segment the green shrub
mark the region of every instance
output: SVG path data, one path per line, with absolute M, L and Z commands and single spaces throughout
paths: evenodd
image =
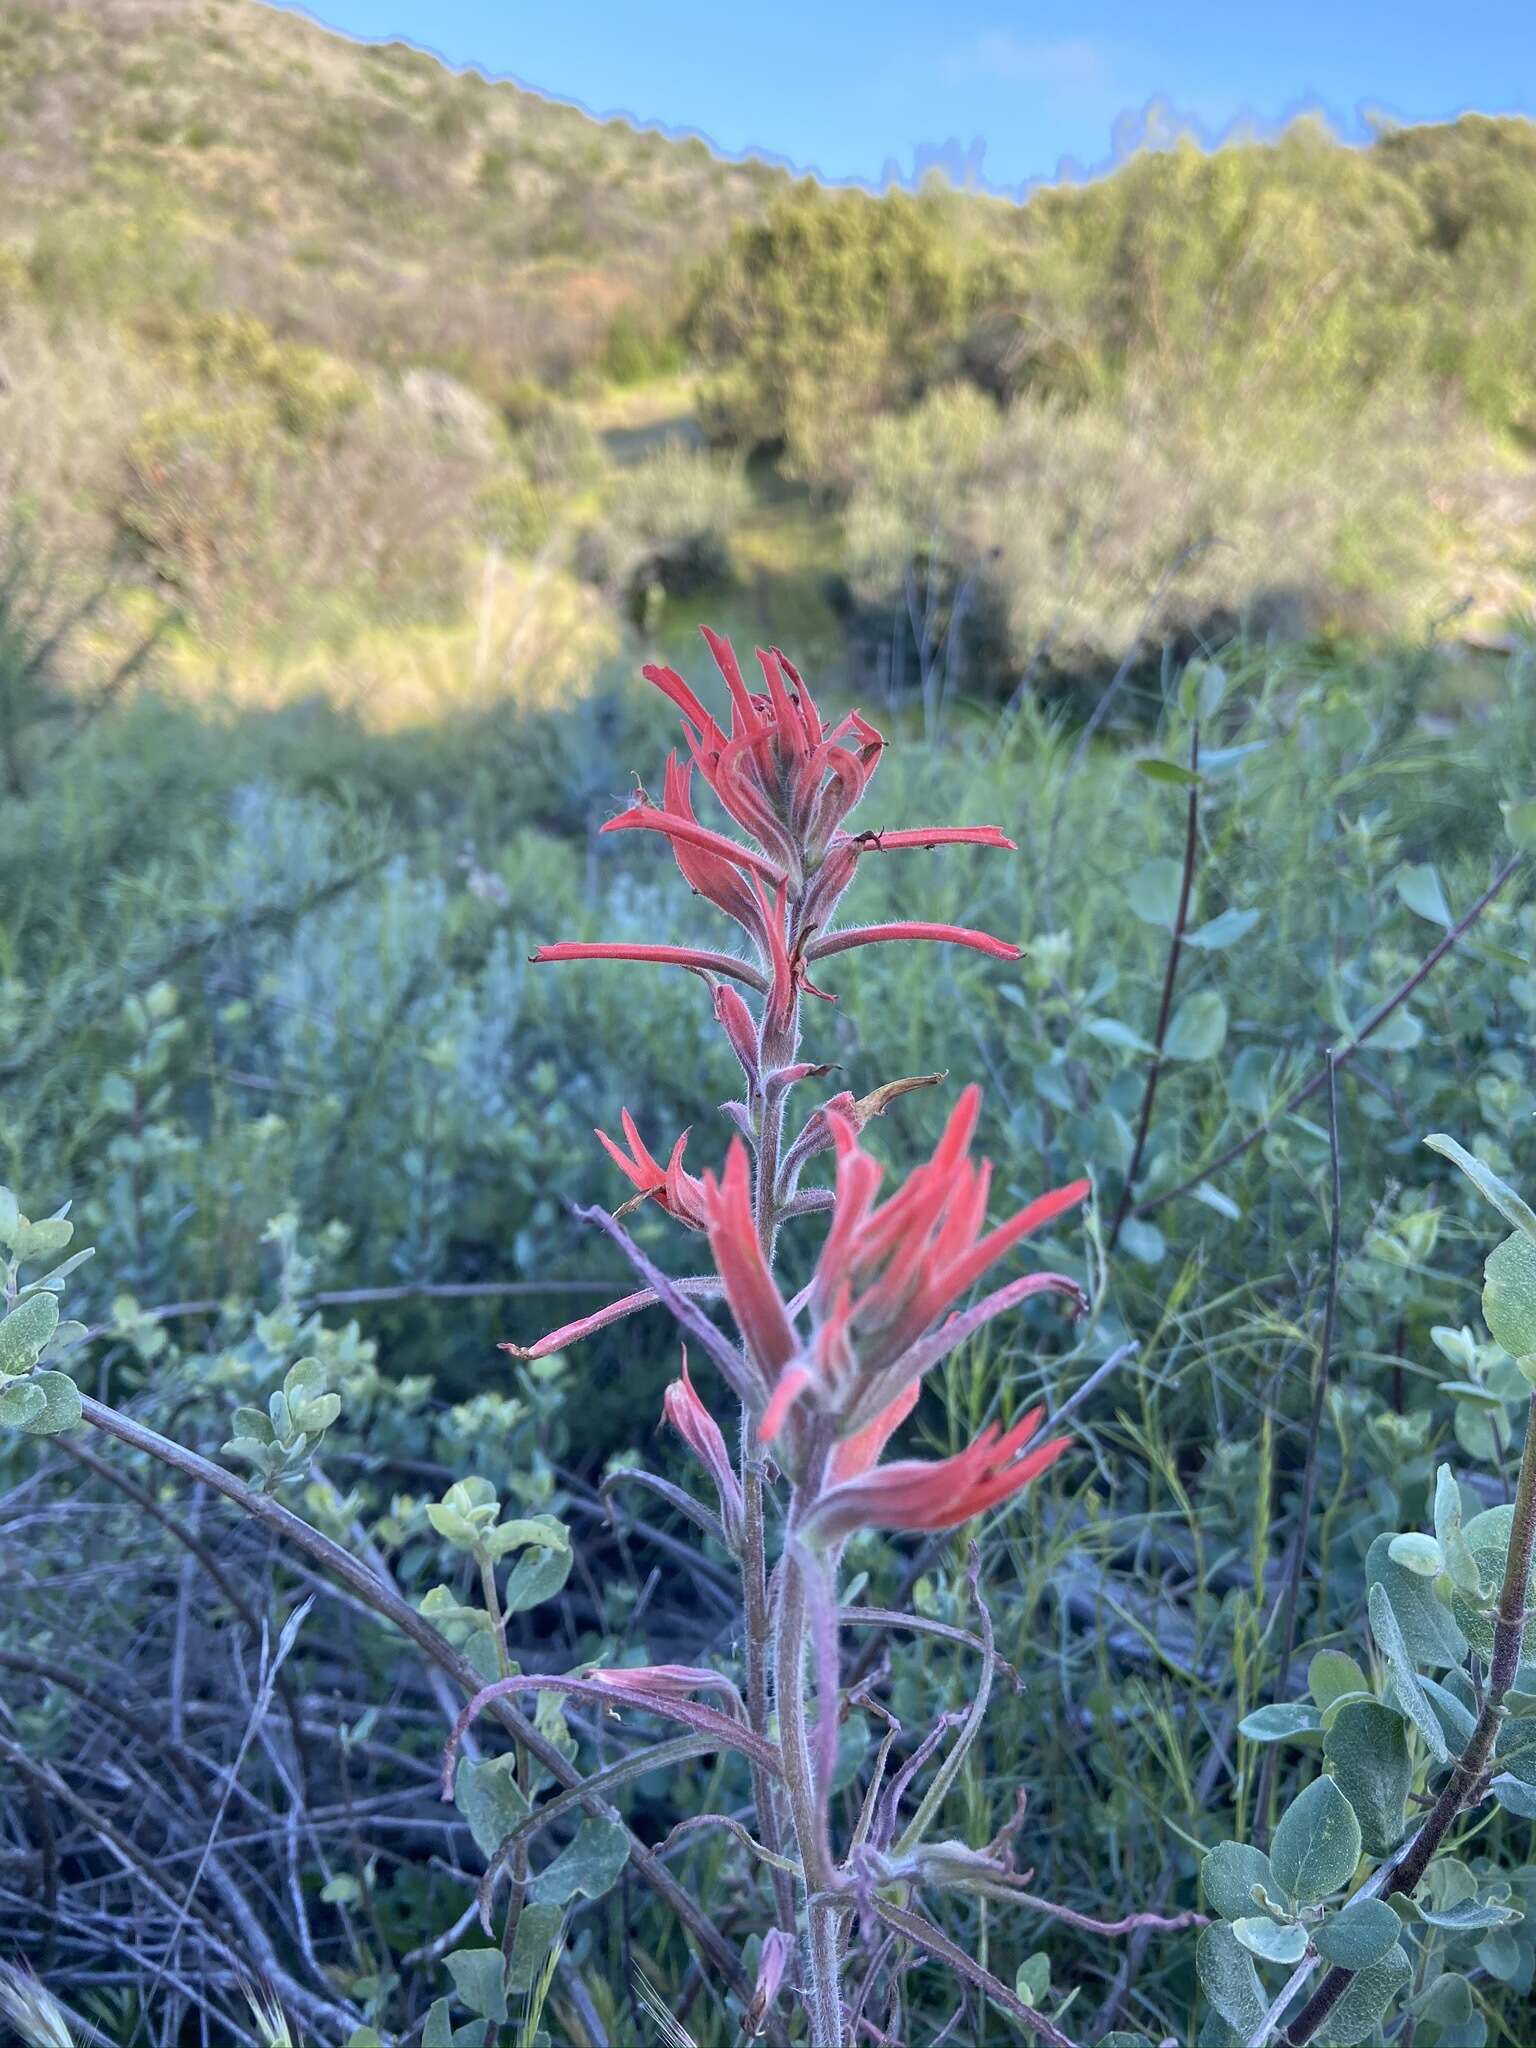
M 731 538 L 747 513 L 752 497 L 741 467 L 691 449 L 670 444 L 619 474 L 608 495 L 600 523 L 586 529 L 579 546 L 582 572 L 635 607 L 645 606 L 649 591 L 678 597 L 730 576 L 732 567 Z

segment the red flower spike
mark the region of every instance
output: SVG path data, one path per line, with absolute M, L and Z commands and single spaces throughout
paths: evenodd
M 703 1191 L 701 1182 L 683 1169 L 681 1161 L 689 1133 L 684 1133 L 676 1142 L 668 1166 L 663 1168 L 645 1145 L 627 1108 L 621 1110 L 621 1125 L 629 1150 L 628 1155 L 599 1128 L 594 1133 L 614 1163 L 638 1190 L 638 1197 L 654 1199 L 666 1212 L 690 1228 L 700 1230 L 704 1228 Z
M 500 1343 L 497 1348 L 516 1358 L 531 1361 L 550 1355 L 642 1309 L 657 1304 L 659 1297 L 654 1287 L 648 1286 L 607 1304 L 602 1308 L 557 1328 L 527 1348 L 512 1342 Z M 719 1280 L 711 1275 L 674 1280 L 671 1284 L 680 1294 L 699 1299 L 717 1299 L 723 1292 Z
M 600 829 L 601 834 L 630 829 L 650 830 L 748 871 L 759 874 L 775 885 L 783 881 L 783 870 L 763 856 L 700 824 L 691 815 L 679 814 L 652 804 L 637 804 L 606 821 Z
M 614 943 L 558 942 L 538 947 L 530 957 L 532 964 L 552 964 L 574 961 L 620 961 L 681 966 L 706 975 L 728 976 L 763 994 L 768 993 L 768 983 L 759 971 L 727 954 L 698 949 L 663 945 L 637 945 Z
M 670 668 L 650 667 L 644 672 L 682 711 L 690 754 L 726 811 L 759 841 L 770 857 L 793 872 L 800 860 L 819 865 L 840 822 L 861 798 L 873 774 L 884 741 L 857 713 L 828 729 L 797 671 L 780 650 L 757 650 L 767 694 L 750 692 L 729 642 L 705 628 L 705 637 L 732 700 L 732 724 L 729 738 L 686 683 Z
M 979 1325 L 1038 1292 L 1065 1292 L 1080 1301 L 1077 1284 L 1057 1274 L 1027 1276 L 998 1291 L 962 1315 L 945 1317 L 978 1279 L 1022 1238 L 1083 1201 L 1091 1187 L 1084 1180 L 1040 1198 L 991 1232 L 984 1232 L 991 1168 L 967 1157 L 981 1102 L 975 1086 L 962 1091 L 932 1156 L 883 1204 L 876 1205 L 882 1170 L 861 1144 L 853 1122 L 836 1103 L 821 1111 L 837 1150 L 833 1217 L 808 1294 L 817 1332 L 775 1386 L 761 1427 L 770 1442 L 798 1400 L 808 1397 L 847 1428 L 861 1433 L 895 1410 L 927 1369 Z
M 706 1172 L 702 1182 L 710 1243 L 731 1310 L 743 1339 L 771 1388 L 799 1345 L 765 1258 L 753 1214 L 746 1149 L 740 1139 L 732 1139 L 722 1179 Z
M 940 1461 L 898 1461 L 831 1486 L 820 1496 L 801 1525 L 805 1540 L 822 1545 L 839 1542 L 862 1527 L 932 1532 L 954 1528 L 1015 1495 L 1071 1447 L 1071 1438 L 1054 1438 L 1020 1456 L 1038 1430 L 1045 1411 L 1037 1407 L 1003 1435 L 992 1425 L 964 1451 Z
M 891 831 L 869 830 L 852 835 L 848 842 L 861 851 L 886 851 L 936 847 L 954 844 L 973 844 L 1016 852 L 1016 844 L 996 826 L 979 827 L 949 827 L 904 829 Z
M 766 2021 L 776 2002 L 788 1968 L 794 1957 L 794 1936 L 776 1928 L 763 1936 L 752 2000 L 745 2016 L 744 2031 L 747 2039 L 754 2040 L 765 2030 Z
M 711 991 L 715 1016 L 743 1069 L 751 1088 L 756 1089 L 760 1084 L 757 1023 L 742 997 L 733 988 L 715 983 Z
M 836 1445 L 829 1468 L 829 1482 L 834 1485 L 859 1477 L 876 1465 L 890 1438 L 915 1407 L 921 1391 L 921 1381 L 915 1379 L 866 1426 Z
M 708 1471 L 714 1483 L 727 1536 L 733 1547 L 739 1542 L 743 1526 L 744 1506 L 742 1490 L 720 1429 L 695 1390 L 688 1369 L 686 1348 L 683 1349 L 681 1378 L 669 1384 L 663 1398 L 663 1416 L 678 1431 Z
M 807 958 L 816 960 L 865 945 L 895 941 L 927 941 L 957 944 L 1006 960 L 1021 958 L 1022 948 L 977 930 L 938 923 L 903 922 L 849 928 L 813 939 L 806 948 Z
M 582 1674 L 587 1681 L 617 1695 L 639 1694 L 666 1699 L 686 1699 L 702 1691 L 719 1691 L 735 1698 L 737 1689 L 728 1678 L 711 1669 L 671 1664 L 646 1666 L 598 1668 Z

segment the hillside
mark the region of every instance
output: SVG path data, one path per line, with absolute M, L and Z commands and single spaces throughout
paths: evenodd
M 1267 144 L 1143 151 L 1093 185 L 1046 188 L 1022 206 L 930 185 L 920 194 L 829 190 L 458 72 L 402 45 L 362 46 L 255 0 L 9 6 L 0 37 L 0 544 L 23 543 L 62 588 L 110 588 L 117 643 L 176 619 L 157 665 L 207 694 L 267 702 L 316 691 L 396 722 L 509 691 L 558 695 L 590 679 L 627 633 L 677 640 L 701 606 L 743 634 L 790 640 L 854 686 L 1007 694 L 1022 674 L 1091 688 L 1131 653 L 1251 636 L 1507 645 L 1536 602 L 1536 124 L 1472 116 L 1347 147 L 1307 120 Z
M 47 252 L 59 292 L 84 296 L 132 287 L 112 277 L 115 232 L 130 223 L 129 249 L 148 255 L 168 286 L 195 274 L 213 303 L 242 305 L 292 336 L 373 361 L 433 361 L 489 387 L 514 372 L 548 376 L 588 354 L 621 305 L 646 297 L 786 181 L 770 166 L 722 164 L 702 146 L 589 119 L 576 110 L 470 72 L 456 73 L 402 44 L 366 47 L 252 0 L 73 0 L 20 3 L 0 17 L 0 237 L 10 242 L 55 225 Z

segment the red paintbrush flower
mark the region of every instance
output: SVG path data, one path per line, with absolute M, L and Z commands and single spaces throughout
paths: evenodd
M 701 1691 L 720 1691 L 734 1700 L 740 1697 L 733 1682 L 718 1672 L 702 1667 L 663 1664 L 657 1665 L 590 1669 L 582 1675 L 588 1683 L 599 1685 L 616 1695 L 646 1694 L 663 1699 L 686 1699 Z
M 715 1486 L 727 1537 L 734 1547 L 740 1538 L 744 1508 L 742 1491 L 721 1431 L 697 1393 L 689 1375 L 686 1348 L 682 1356 L 681 1378 L 668 1385 L 663 1398 L 663 1415 L 681 1435 L 707 1469 Z
M 638 1190 L 638 1200 L 653 1199 L 669 1214 L 693 1230 L 704 1228 L 702 1185 L 698 1179 L 684 1170 L 681 1163 L 688 1136 L 686 1131 L 677 1139 L 668 1164 L 664 1169 L 645 1145 L 627 1108 L 621 1110 L 621 1125 L 629 1150 L 628 1154 L 598 1128 L 595 1134 L 613 1161 Z
M 718 1179 L 707 1170 L 702 1179 L 704 1209 L 711 1247 L 729 1305 L 762 1385 L 771 1390 L 799 1346 L 796 1334 L 771 1272 L 754 1221 L 746 1147 L 738 1137 L 731 1142 L 723 1175 Z
M 530 957 L 534 965 L 574 961 L 620 961 L 681 966 L 703 974 L 725 976 L 738 980 L 763 995 L 769 987 L 764 976 L 755 969 L 729 955 L 701 949 L 662 945 L 572 942 L 568 941 L 539 946 Z
M 1004 1434 L 992 1425 L 961 1453 L 938 1461 L 897 1461 L 828 1486 L 810 1509 L 800 1528 L 806 1541 L 823 1545 L 838 1542 L 862 1527 L 933 1532 L 953 1528 L 1013 1496 L 1070 1448 L 1070 1438 L 1054 1438 L 1020 1456 L 1039 1428 L 1045 1410 L 1036 1407 Z
M 975 1328 L 1038 1291 L 1061 1291 L 1081 1300 L 1076 1284 L 1060 1274 L 1035 1274 L 999 1290 L 962 1315 L 941 1318 L 1017 1242 L 1084 1200 L 1091 1185 L 1084 1179 L 1035 1200 L 1003 1225 L 984 1233 L 990 1182 L 990 1164 L 973 1165 L 968 1155 L 981 1097 L 974 1085 L 963 1092 L 934 1153 L 887 1202 L 875 1206 L 882 1170 L 862 1146 L 852 1121 L 833 1107 L 824 1111 L 838 1154 L 833 1217 L 809 1294 L 815 1333 L 777 1380 L 761 1427 L 770 1442 L 795 1402 L 807 1394 L 856 1433 L 873 1425 L 921 1375 Z
M 877 1464 L 890 1438 L 915 1407 L 921 1391 L 921 1382 L 915 1379 L 862 1429 L 840 1441 L 834 1450 L 829 1468 L 829 1483 L 834 1484 L 860 1476 Z
M 691 756 L 726 811 L 798 880 L 820 863 L 839 824 L 865 793 L 884 743 L 881 735 L 855 712 L 829 728 L 822 720 L 809 691 L 793 665 L 778 649 L 757 651 L 767 693 L 753 693 L 746 684 L 730 643 L 704 628 L 705 637 L 732 700 L 732 724 L 728 735 L 675 670 L 657 665 L 643 671 L 682 711 Z

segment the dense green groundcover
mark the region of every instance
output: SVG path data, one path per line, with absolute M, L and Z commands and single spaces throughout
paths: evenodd
M 1478 1270 L 1490 1236 L 1470 1188 L 1419 1141 L 1450 1129 L 1515 1184 L 1535 1188 L 1536 904 L 1524 864 L 1358 1049 L 1354 1036 L 1463 920 L 1531 833 L 1536 672 L 1527 653 L 1478 676 L 1428 657 L 1363 659 L 1235 647 L 1154 689 L 1123 688 L 1091 740 L 1023 702 L 1011 717 L 954 703 L 938 732 L 899 710 L 865 826 L 950 819 L 1004 826 L 1018 854 L 962 847 L 864 862 L 851 912 L 973 922 L 1025 946 L 1017 965 L 935 948 L 878 949 L 829 964 L 807 1047 L 857 1093 L 902 1075 L 953 1074 L 894 1105 L 868 1139 L 895 1168 L 926 1151 L 963 1078 L 980 1077 L 1000 1205 L 1090 1172 L 1097 1220 L 1051 1237 L 1051 1257 L 1097 1290 L 1087 1325 L 1030 1312 L 957 1357 L 914 1415 L 912 1442 L 951 1451 L 990 1418 L 1066 1392 L 1125 1341 L 1139 1349 L 1080 1416 L 1083 1447 L 979 1533 L 999 1652 L 1019 1669 L 951 1796 L 953 1835 L 985 1842 L 1029 1795 L 1018 1858 L 1044 1896 L 1101 1915 L 1194 1906 L 1201 1850 L 1260 1828 L 1319 1768 L 1315 1725 L 1273 1747 L 1237 1729 L 1256 1708 L 1302 1698 L 1315 1651 L 1360 1648 L 1367 1551 L 1378 1537 L 1426 1527 L 1441 1462 L 1492 1501 L 1507 1498 L 1522 1387 L 1478 1320 Z M 659 1315 L 635 1320 L 531 1369 L 501 1353 L 624 1285 L 615 1257 L 567 1208 L 624 1194 L 590 1133 L 629 1107 L 654 1146 L 692 1124 L 691 1165 L 717 1159 L 729 1074 L 694 978 L 640 966 L 530 967 L 532 944 L 556 938 L 678 939 L 678 895 L 664 848 L 596 836 L 635 773 L 656 783 L 670 714 L 644 685 L 618 674 L 561 712 L 368 737 L 319 706 L 219 723 L 146 696 L 90 724 L 0 812 L 0 1174 L 35 1217 L 72 1198 L 75 1242 L 96 1252 L 70 1279 L 67 1311 L 91 1332 L 69 1363 L 80 1383 L 214 1457 L 302 1352 L 320 1358 L 283 1425 L 300 1442 L 305 1401 L 341 1396 L 319 1470 L 300 1443 L 294 1499 L 443 1607 L 468 1591 L 465 1522 L 425 1511 L 454 1477 L 483 1476 L 512 1516 L 559 1516 L 591 1562 L 534 1546 L 511 1644 L 535 1668 L 630 1653 L 693 1661 L 729 1646 L 712 1580 L 675 1555 L 684 1526 L 664 1503 L 633 1501 L 663 1546 L 605 1523 L 593 1490 L 611 1462 L 685 1475 L 657 1418 L 677 1339 Z M 476 1857 L 421 1828 L 370 1833 L 365 1804 L 412 1755 L 430 1772 L 441 1734 L 390 1643 L 340 1608 L 335 1632 L 301 1628 L 285 1670 L 312 1730 L 311 1809 L 365 1806 L 295 1872 L 336 1986 L 392 2040 L 446 1988 L 431 1944 L 467 1906 Z M 179 1668 L 175 1739 L 231 1760 L 246 1710 L 225 1700 L 235 1619 L 187 1650 L 181 1550 L 64 1452 L 15 1438 L 0 1470 L 1 1652 L 150 1699 Z M 1011 1903 L 946 1906 L 948 1929 L 1010 1984 L 1016 1973 L 1085 2042 L 1111 2023 L 1192 2039 L 1194 1937 L 1104 1942 Z M 637 1966 L 708 2047 L 737 2037 L 696 1986 L 669 1918 L 632 1879 L 576 1915 L 545 2025 L 578 2042 L 585 1998 L 618 2043 L 652 2036 L 630 2000 Z M 1448 1923 L 1430 1973 L 1462 1972 L 1419 2017 L 1414 2047 L 1518 2038 L 1534 1958 L 1525 1922 L 1492 1938 Z M 1336 1050 L 1342 1241 L 1335 1342 L 1316 1440 L 1293 1670 L 1274 1619 L 1295 1531 L 1328 1262 L 1326 1093 L 1324 1048 Z M 126 1796 L 103 1762 L 133 1740 L 12 1663 L 5 1725 L 109 1807 Z M 926 1546 L 861 1539 L 870 1599 L 967 1621 L 961 1536 Z M 968 1697 L 969 1667 L 940 1641 L 883 1649 L 876 1697 L 910 1729 Z M 58 1989 L 126 2043 L 143 1977 L 92 1983 L 111 1931 L 83 1920 L 49 1950 Z M 1194 893 L 1135 1195 L 1109 1248 L 1140 1118 L 1194 794 Z M 1528 1822 L 1495 1808 L 1459 1850 L 1473 1877 L 1497 1869 L 1535 1904 Z M 204 1510 L 201 1526 L 259 1605 L 303 1590 L 272 1552 Z M 716 1836 L 699 1837 L 675 1864 L 727 1926 L 749 1881 Z M 906 1981 L 912 2044 L 932 2038 L 954 1992 L 921 1966 Z M 649 1839 L 675 1818 L 675 1782 L 630 1786 L 620 1802 Z M 45 1941 L 0 1857 L 5 1918 L 35 1961 Z M 681 1271 L 673 1227 L 655 1211 L 631 1219 L 643 1242 Z M 1010 2023 L 976 2011 L 959 2038 L 1002 2043 Z

